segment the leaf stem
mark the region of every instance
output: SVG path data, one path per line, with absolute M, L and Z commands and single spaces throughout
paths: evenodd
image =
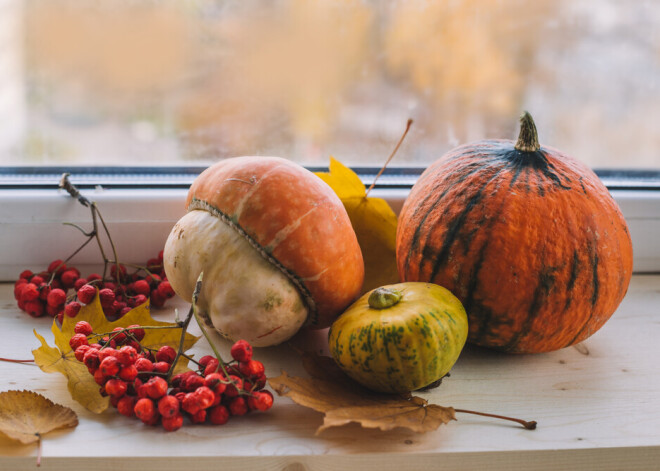
M 536 429 L 537 425 L 537 421 L 526 421 L 521 419 L 515 418 L 499 415 L 480 412 L 470 410 L 460 409 L 453 409 L 458 413 L 465 413 L 482 416 L 494 418 L 511 421 L 521 424 L 524 428 L 528 430 L 532 430 Z
M 25 360 L 21 360 L 5 358 L 0 358 L 0 361 L 10 362 L 17 363 L 30 363 L 36 361 L 33 359 Z
M 374 187 L 378 179 L 382 174 L 385 170 L 387 166 L 394 156 L 398 150 L 406 136 L 413 122 L 413 119 L 408 119 L 406 127 L 404 132 L 390 155 L 383 166 L 378 173 L 370 186 L 367 190 L 365 194 L 365 199 Z
M 37 453 L 36 466 L 40 468 L 41 463 L 42 453 L 43 448 L 42 445 L 42 441 L 41 434 L 37 432 L 35 435 L 38 437 L 38 446 Z

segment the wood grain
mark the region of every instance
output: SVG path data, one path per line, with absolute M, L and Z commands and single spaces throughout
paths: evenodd
M 395 431 L 385 433 L 352 426 L 328 430 L 318 437 L 313 434 L 322 421 L 321 415 L 291 403 L 288 399 L 278 397 L 271 412 L 234 419 L 224 426 L 186 426 L 172 434 L 110 411 L 99 416 L 87 411 L 69 397 L 63 376 L 43 373 L 35 365 L 0 362 L 0 390 L 30 389 L 75 410 L 81 422 L 75 430 L 49 433 L 43 440 L 43 470 L 115 470 L 119 468 L 173 470 L 242 469 L 293 470 L 365 469 L 392 470 L 410 469 L 513 470 L 568 469 L 613 469 L 640 470 L 660 469 L 660 310 L 660 276 L 635 275 L 626 298 L 609 322 L 583 345 L 545 354 L 513 356 L 468 346 L 442 387 L 422 395 L 430 401 L 442 405 L 512 416 L 538 421 L 538 430 L 528 432 L 517 425 L 459 413 L 458 420 L 426 435 Z M 3 328 L 0 357 L 31 358 L 31 350 L 38 346 L 33 327 L 50 341 L 50 319 L 31 319 L 14 305 L 11 284 L 0 285 L 0 312 Z M 264 362 L 270 375 L 278 375 L 281 368 L 295 375 L 304 374 L 296 354 L 290 345 L 256 350 L 256 357 Z M 34 469 L 37 449 L 0 437 L 0 470 Z M 323 333 L 304 334 L 294 341 L 322 350 Z M 187 306 L 181 302 L 155 314 L 157 319 L 172 320 L 174 306 L 184 313 Z M 211 352 L 202 339 L 194 350 L 197 357 Z M 218 339 L 226 354 L 229 346 Z

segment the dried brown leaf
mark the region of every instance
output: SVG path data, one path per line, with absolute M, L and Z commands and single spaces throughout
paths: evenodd
M 54 403 L 42 395 L 27 390 L 19 391 L 12 390 L 0 393 L 0 431 L 11 438 L 27 444 L 39 441 L 41 436 L 55 429 L 76 427 L 79 423 L 75 412 L 69 408 Z
M 407 397 L 376 394 L 366 390 L 348 380 L 328 380 L 317 377 L 309 378 L 291 377 L 283 370 L 281 376 L 269 379 L 269 384 L 279 395 L 288 397 L 298 404 L 325 414 L 323 425 L 317 429 L 317 434 L 328 428 L 355 422 L 366 428 L 377 428 L 383 430 L 391 430 L 398 427 L 406 428 L 419 433 L 435 430 L 441 425 L 455 419 L 455 412 L 453 408 L 429 404 L 423 399 L 415 396 Z

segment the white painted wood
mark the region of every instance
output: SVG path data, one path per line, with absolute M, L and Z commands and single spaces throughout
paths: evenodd
M 0 190 L 0 246 L 3 251 L 0 261 L 0 281 L 13 281 L 23 269 L 42 270 L 55 258 L 65 258 L 76 250 L 85 240 L 78 230 L 62 224 L 64 222 L 75 223 L 88 230 L 92 227 L 89 210 L 60 190 Z M 134 189 L 99 190 L 83 192 L 90 200 L 98 202 L 123 262 L 142 264 L 162 249 L 172 227 L 185 212 L 184 204 L 187 190 L 179 189 L 138 190 Z M 646 191 L 642 192 L 614 191 L 613 196 L 620 206 L 627 221 L 633 243 L 635 273 L 660 272 L 660 243 L 657 235 L 660 231 L 660 192 Z M 99 253 L 95 244 L 91 244 L 76 256 L 73 263 L 85 273 L 98 269 Z M 395 211 L 399 212 L 407 195 L 407 190 L 378 189 L 371 192 L 371 196 L 385 198 Z
M 271 411 L 232 420 L 225 426 L 186 426 L 170 434 L 110 411 L 99 416 L 87 412 L 69 397 L 63 376 L 43 373 L 34 365 L 0 362 L 0 390 L 29 388 L 77 411 L 81 423 L 75 430 L 54 432 L 44 437 L 42 470 L 88 470 L 147 469 L 192 471 L 213 469 L 234 470 L 258 469 L 279 470 L 377 469 L 382 471 L 409 469 L 509 470 L 571 469 L 588 470 L 660 470 L 660 276 L 634 275 L 628 295 L 611 320 L 579 349 L 571 348 L 548 354 L 511 356 L 468 346 L 442 387 L 422 395 L 434 403 L 537 420 L 539 429 L 529 432 L 514 424 L 459 413 L 458 420 L 427 434 L 365 430 L 353 425 L 328 431 L 317 437 L 314 432 L 321 423 L 322 415 L 291 403 L 288 399 L 278 397 Z M 2 321 L 0 357 L 29 358 L 38 344 L 32 333 L 33 328 L 51 339 L 49 319 L 31 319 L 15 307 L 11 285 L 0 285 L 0 314 Z M 36 447 L 21 445 L 0 437 L 0 470 L 34 469 Z M 282 367 L 292 374 L 303 374 L 295 353 L 287 346 L 257 350 L 256 357 L 265 363 L 269 375 L 276 375 Z M 322 349 L 323 333 L 297 339 Z M 158 319 L 172 318 L 174 304 L 155 314 Z M 197 356 L 211 352 L 202 339 L 194 350 Z M 228 345 L 219 340 L 226 354 Z M 179 302 L 181 312 L 188 307 Z

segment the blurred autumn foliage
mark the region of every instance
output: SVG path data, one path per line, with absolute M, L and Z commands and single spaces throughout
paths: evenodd
M 652 130 L 660 100 L 644 95 L 656 87 L 660 70 L 660 44 L 653 44 L 654 18 L 659 19 L 660 6 L 645 1 L 629 6 L 615 0 L 497 0 L 386 0 L 191 0 L 186 2 L 137 0 L 26 0 L 23 9 L 27 125 L 26 144 L 17 146 L 18 158 L 48 162 L 114 158 L 147 163 L 183 159 L 210 160 L 244 154 L 277 154 L 311 164 L 324 164 L 332 153 L 348 164 L 381 164 L 409 117 L 417 123 L 395 163 L 424 165 L 457 144 L 488 137 L 513 138 L 520 109 L 532 110 L 541 131 L 541 141 L 566 150 L 592 165 L 630 166 L 628 142 L 638 143 L 638 165 L 660 166 L 656 151 L 660 134 Z M 653 114 L 642 123 L 630 119 L 641 110 Z M 604 136 L 603 142 L 584 139 L 592 132 Z

